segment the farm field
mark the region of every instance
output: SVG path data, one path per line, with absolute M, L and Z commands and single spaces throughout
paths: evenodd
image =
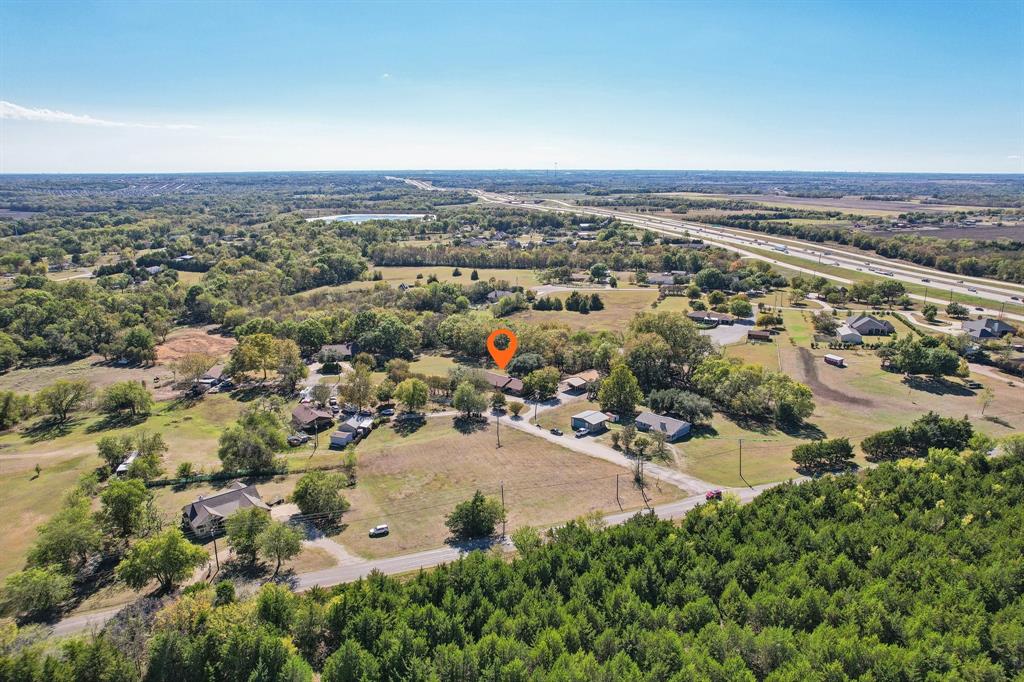
M 603 310 L 582 314 L 572 311 L 543 311 L 529 310 L 514 314 L 514 319 L 532 323 L 555 322 L 565 324 L 574 330 L 583 329 L 594 331 L 608 330 L 613 331 L 623 331 L 637 312 L 651 309 L 651 305 L 658 297 L 657 289 L 646 290 L 602 290 L 598 292 L 605 306 Z M 564 302 L 570 292 L 557 292 L 549 295 L 560 298 Z
M 451 417 L 433 417 L 414 433 L 403 438 L 388 427 L 381 428 L 357 448 L 358 484 L 346 493 L 353 506 L 344 519 L 346 527 L 334 537 L 355 553 L 371 558 L 405 553 L 440 545 L 448 535 L 443 519 L 457 503 L 469 498 L 478 487 L 484 494 L 498 496 L 500 483 L 504 480 L 509 532 L 522 524 L 543 525 L 560 523 L 592 511 L 619 511 L 615 499 L 615 475 L 629 472 L 612 464 L 582 455 L 514 429 L 502 429 L 502 447 L 496 450 L 493 424 L 467 435 L 452 428 Z M 640 492 L 623 484 L 620 493 L 625 509 L 642 506 Z M 384 521 L 392 526 L 389 537 L 374 540 L 367 537 L 367 529 Z M 648 490 L 657 502 L 666 502 L 682 494 L 678 490 L 662 485 L 662 491 Z
M 680 192 L 676 193 L 665 193 L 665 196 L 680 196 L 693 199 L 743 200 L 777 208 L 792 208 L 827 211 L 836 210 L 867 216 L 894 216 L 908 212 L 938 212 L 982 210 L 982 207 L 953 205 L 912 201 L 889 201 L 871 200 L 856 196 L 846 196 L 838 198 L 804 197 L 779 197 L 761 194 L 719 194 L 709 193 Z

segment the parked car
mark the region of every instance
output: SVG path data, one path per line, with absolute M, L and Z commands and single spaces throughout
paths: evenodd
M 383 537 L 388 535 L 390 533 L 388 524 L 381 524 L 372 528 L 369 532 L 369 537 L 374 538 Z
M 979 306 L 976 306 L 975 309 L 977 311 L 984 311 L 984 308 Z
M 306 443 L 310 440 L 310 436 L 308 434 L 300 433 L 296 433 L 288 436 L 287 438 L 287 442 L 290 446 L 295 447 Z
M 968 287 L 968 291 L 973 293 L 977 293 L 977 288 L 973 287 Z
M 970 388 L 975 389 L 983 388 L 983 384 L 979 382 L 975 381 L 968 381 L 966 385 Z
M 723 492 L 719 489 L 714 489 L 706 492 L 705 499 L 709 501 L 723 500 Z
M 549 430 L 551 434 L 557 436 L 562 436 L 563 434 L 562 430 L 558 428 L 553 428 Z
M 395 415 L 395 409 L 393 408 L 385 408 L 381 410 L 380 410 L 379 414 L 383 416 L 391 416 Z
M 575 438 L 581 438 L 586 436 L 589 434 L 589 430 L 585 428 L 580 428 L 575 431 Z

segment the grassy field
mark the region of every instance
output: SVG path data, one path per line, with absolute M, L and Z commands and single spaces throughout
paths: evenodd
M 643 504 L 639 492 L 625 483 L 629 472 L 612 464 L 581 455 L 515 429 L 502 429 L 502 448 L 496 449 L 493 425 L 467 435 L 453 429 L 451 418 L 435 417 L 411 435 L 401 436 L 385 426 L 358 446 L 358 485 L 348 494 L 353 507 L 344 520 L 347 526 L 335 537 L 350 549 L 364 556 L 375 557 L 404 553 L 440 545 L 448 535 L 443 519 L 457 503 L 469 498 L 476 489 L 496 497 L 504 480 L 509 531 L 523 524 L 539 525 L 556 524 L 592 511 L 619 511 L 615 498 L 615 474 L 625 474 L 620 491 L 624 508 L 635 508 Z M 368 539 L 367 529 L 383 521 L 391 525 L 391 533 L 386 539 Z M 679 496 L 680 492 L 662 485 L 663 491 L 647 491 L 660 503 Z
M 428 277 L 433 274 L 441 281 L 450 281 L 460 283 L 468 287 L 474 283 L 470 278 L 473 268 L 461 268 L 462 275 L 454 278 L 451 274 L 455 268 L 450 266 L 385 266 L 372 268 L 371 272 L 380 272 L 384 281 L 394 287 L 403 283 L 411 285 L 419 281 L 425 284 Z M 539 284 L 535 271 L 526 269 L 476 268 L 480 281 L 487 281 L 493 278 L 499 281 L 503 280 L 514 286 L 532 287 Z M 331 289 L 357 289 L 372 288 L 377 282 L 368 280 L 348 283 Z M 416 279 L 421 273 L 422 279 Z
M 165 471 L 172 472 L 183 460 L 212 469 L 220 466 L 216 453 L 218 439 L 225 426 L 237 417 L 242 405 L 225 395 L 210 395 L 195 405 L 187 406 L 159 402 L 153 415 L 143 423 L 126 427 L 104 428 L 105 422 L 92 413 L 74 420 L 66 429 L 46 431 L 12 431 L 0 435 L 0 538 L 5 550 L 0 557 L 0 578 L 22 567 L 25 554 L 35 535 L 35 527 L 57 510 L 64 492 L 72 486 L 81 475 L 92 471 L 101 464 L 96 454 L 95 443 L 99 437 L 143 430 L 160 433 L 170 448 L 164 461 Z M 41 468 L 40 476 L 35 477 L 34 467 L 37 463 Z
M 436 355 L 424 354 L 410 364 L 410 371 L 414 373 L 419 373 L 427 375 L 436 375 L 445 376 L 451 368 L 455 367 L 457 364 L 454 360 L 448 357 Z
M 515 314 L 515 319 L 534 323 L 545 322 L 556 322 L 564 324 L 573 329 L 624 331 L 632 318 L 637 312 L 651 310 L 651 303 L 657 299 L 658 293 L 656 289 L 648 290 L 603 290 L 598 292 L 605 306 L 603 310 L 582 314 L 571 311 L 542 311 L 530 310 Z M 549 295 L 565 300 L 570 292 L 560 292 Z

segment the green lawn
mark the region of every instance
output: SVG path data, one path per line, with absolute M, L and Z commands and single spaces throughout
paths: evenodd
M 548 322 L 557 322 L 566 325 L 575 330 L 584 329 L 594 331 L 606 330 L 624 331 L 634 315 L 638 312 L 651 310 L 651 304 L 657 299 L 658 293 L 656 289 L 632 290 L 618 290 L 610 289 L 597 292 L 602 300 L 605 309 L 584 314 L 567 310 L 559 311 L 542 311 L 530 310 L 515 314 L 515 319 L 533 323 Z M 565 300 L 569 295 L 568 291 L 550 295 Z

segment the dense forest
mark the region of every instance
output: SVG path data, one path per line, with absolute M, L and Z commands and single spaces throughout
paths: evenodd
M 323 680 L 825 680 L 1017 680 L 1024 671 L 1024 558 L 1024 462 L 1018 454 L 988 459 L 983 452 L 932 450 L 926 458 L 887 463 L 871 471 L 779 486 L 743 507 L 730 500 L 700 506 L 678 524 L 641 515 L 624 525 L 603 530 L 577 521 L 549 533 L 516 533 L 520 557 L 510 562 L 482 551 L 407 581 L 375 575 L 360 582 L 298 594 L 269 583 L 253 598 L 236 602 L 230 592 L 199 585 L 166 609 L 139 607 L 128 612 L 95 636 L 49 651 L 12 631 L 0 644 L 0 681 L 99 680 L 310 680 L 315 669 Z

